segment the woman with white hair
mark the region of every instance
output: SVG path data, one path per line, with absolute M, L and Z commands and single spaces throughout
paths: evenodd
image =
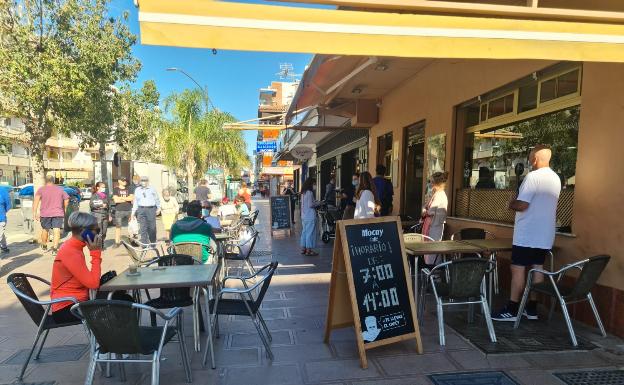
M 101 272 L 101 237 L 97 219 L 94 215 L 82 212 L 73 212 L 67 220 L 73 236 L 62 244 L 55 258 L 52 270 L 51 287 L 51 299 L 66 297 L 72 297 L 79 301 L 85 301 L 89 299 L 89 290 L 99 288 Z M 70 312 L 72 301 L 52 304 L 52 318 L 59 323 L 70 322 L 77 319 Z M 88 268 L 83 250 L 85 246 L 89 249 L 89 253 L 91 257 L 91 269 Z

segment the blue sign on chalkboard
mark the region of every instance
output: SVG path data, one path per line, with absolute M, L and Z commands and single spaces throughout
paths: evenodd
M 258 141 L 257 144 L 257 150 L 255 150 L 259 153 L 268 152 L 273 152 L 277 151 L 277 141 Z

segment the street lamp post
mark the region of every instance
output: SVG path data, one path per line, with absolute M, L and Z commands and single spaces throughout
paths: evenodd
M 206 97 L 210 106 L 213 110 L 217 110 L 216 109 L 211 100 L 208 94 L 208 92 L 206 88 L 201 86 L 194 78 L 185 71 L 183 69 L 175 67 L 166 68 L 166 71 L 175 72 L 179 72 L 189 78 L 192 82 L 196 84 L 198 88 L 202 90 Z

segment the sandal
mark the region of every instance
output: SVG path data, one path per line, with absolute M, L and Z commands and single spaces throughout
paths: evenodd
M 304 255 L 311 256 L 317 256 L 320 255 L 316 252 L 312 250 L 310 250 Z
M 307 249 L 302 249 L 301 253 L 302 255 L 306 255 L 307 253 Z

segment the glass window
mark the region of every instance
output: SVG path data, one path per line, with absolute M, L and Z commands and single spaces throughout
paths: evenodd
M 547 80 L 541 83 L 540 98 L 540 103 L 546 102 L 552 100 L 556 98 L 556 88 L 557 78 L 552 78 L 554 79 Z
M 514 104 L 514 98 L 515 98 L 514 94 L 510 94 L 493 100 L 488 103 L 488 119 L 503 115 L 509 113 L 513 112 Z
M 579 70 L 575 70 L 566 74 L 564 74 L 558 77 L 557 97 L 560 97 L 571 94 L 576 93 L 578 90 Z
M 470 169 L 465 171 L 464 188 L 481 188 L 515 189 L 517 185 L 514 167 L 519 161 L 525 165 L 525 173 L 529 171 L 528 154 L 533 146 L 541 143 L 551 146 L 553 153 L 551 168 L 559 174 L 564 187 L 573 188 L 575 181 L 580 107 L 575 107 L 485 131 L 468 134 L 465 143 L 466 164 Z
M 537 108 L 537 95 L 538 89 L 537 82 L 529 85 L 519 88 L 518 113 L 528 111 Z

